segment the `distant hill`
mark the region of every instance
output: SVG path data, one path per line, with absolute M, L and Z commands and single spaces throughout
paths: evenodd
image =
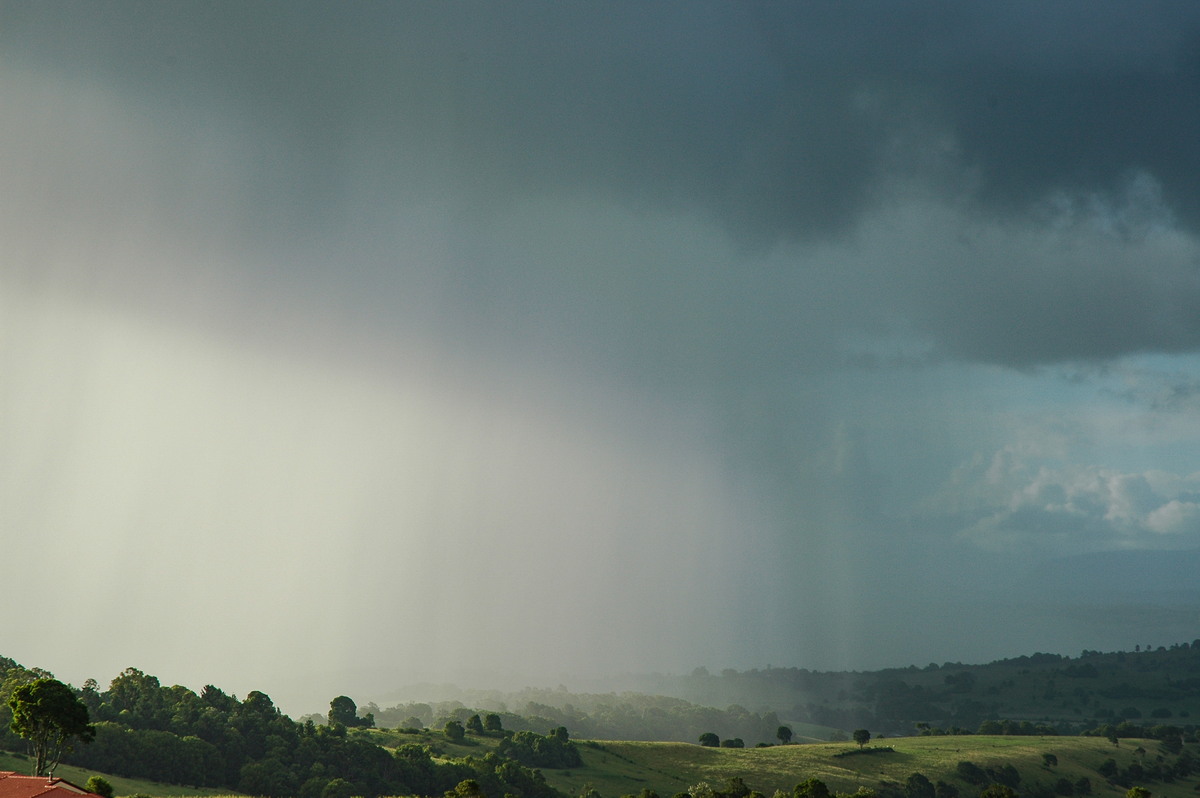
M 1034 654 L 978 665 L 953 662 L 867 672 L 818 672 L 790 667 L 708 674 L 701 669 L 687 676 L 646 678 L 643 683 L 648 690 L 702 704 L 721 706 L 735 704 L 755 710 L 771 709 L 786 722 L 804 722 L 844 729 L 867 727 L 898 735 L 915 733 L 918 724 L 974 731 L 986 720 L 1010 720 L 1046 723 L 1067 734 L 1125 720 L 1143 724 L 1193 725 L 1200 714 L 1200 642 L 1105 653 L 1088 650 L 1073 658 L 1054 654 Z
M 1200 713 L 1200 642 L 1105 653 L 1088 650 L 1075 657 L 1038 653 L 983 664 L 943 663 L 866 672 L 819 672 L 795 667 L 713 673 L 700 668 L 687 675 L 651 675 L 634 680 L 639 692 L 574 693 L 565 689 L 504 692 L 436 687 L 442 704 L 412 702 L 374 711 L 382 725 L 399 725 L 401 716 L 416 714 L 462 713 L 470 708 L 513 713 L 507 724 L 519 729 L 520 716 L 544 727 L 547 723 L 566 725 L 577 736 L 608 739 L 694 741 L 701 731 L 711 731 L 723 737 L 740 736 L 749 744 L 773 741 L 777 723 L 792 724 L 824 739 L 835 730 L 870 728 L 891 735 L 913 735 L 925 728 L 974 732 L 989 719 L 1048 726 L 1060 734 L 1071 734 L 1125 721 L 1144 726 L 1167 724 L 1192 728 Z

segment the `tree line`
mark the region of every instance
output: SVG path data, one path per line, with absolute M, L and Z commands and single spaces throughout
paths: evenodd
M 366 707 L 377 726 L 387 728 L 440 728 L 449 718 L 465 723 L 470 714 L 496 713 L 507 730 L 538 732 L 563 725 L 579 738 L 595 739 L 693 742 L 702 733 L 719 728 L 728 738 L 741 738 L 750 745 L 774 740 L 781 721 L 774 711 L 754 712 L 738 704 L 730 704 L 723 709 L 695 704 L 681 698 L 637 693 L 575 693 L 564 690 L 528 689 L 513 693 L 475 690 L 455 690 L 453 700 L 408 702 L 384 708 L 370 704 Z
M 182 686 L 162 686 L 157 678 L 134 668 L 125 669 L 104 691 L 91 679 L 78 689 L 63 685 L 45 670 L 25 668 L 10 659 L 0 657 L 0 748 L 19 751 L 31 740 L 23 733 L 21 697 L 34 685 L 58 685 L 83 711 L 85 729 L 76 736 L 92 739 L 61 756 L 64 762 L 117 775 L 192 786 L 225 788 L 249 795 L 309 798 L 397 795 L 442 796 L 469 781 L 488 795 L 512 795 L 527 798 L 562 798 L 537 770 L 520 762 L 525 750 L 556 753 L 559 768 L 573 745 L 564 729 L 555 729 L 544 744 L 528 732 L 513 748 L 513 759 L 492 752 L 482 757 L 453 760 L 438 757 L 428 744 L 408 743 L 390 751 L 335 721 L 347 708 L 344 702 L 331 702 L 332 723 L 295 722 L 281 712 L 264 692 L 252 691 L 241 700 L 209 684 L 198 693 Z

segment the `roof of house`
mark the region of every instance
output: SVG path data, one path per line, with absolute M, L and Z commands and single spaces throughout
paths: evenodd
M 60 778 L 22 775 L 12 771 L 0 771 L 0 798 L 33 798 L 37 796 L 47 796 L 51 798 L 73 798 L 80 795 L 89 796 L 95 795 L 79 786 Z

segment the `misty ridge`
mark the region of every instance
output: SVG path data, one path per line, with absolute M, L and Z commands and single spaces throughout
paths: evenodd
M 370 701 L 362 709 L 379 726 L 436 726 L 447 717 L 462 720 L 479 711 L 498 712 L 508 728 L 540 728 L 562 724 L 581 737 L 598 739 L 693 741 L 704 730 L 722 729 L 753 744 L 774 741 L 778 722 L 809 725 L 835 732 L 866 726 L 886 734 L 909 735 L 921 726 L 970 733 L 986 722 L 1003 721 L 1037 725 L 1039 733 L 1074 734 L 1106 724 L 1192 725 L 1200 706 L 1200 642 L 1167 646 L 1136 645 L 1135 650 L 1104 653 L 1086 650 L 1078 657 L 1041 653 L 976 665 L 953 662 L 858 672 L 819 672 L 801 668 L 727 669 L 715 674 L 702 667 L 687 675 L 649 675 L 622 679 L 629 690 L 613 693 L 579 693 L 564 688 L 505 691 L 457 688 L 449 685 L 424 685 L 404 689 L 403 694 L 425 698 L 382 706 Z

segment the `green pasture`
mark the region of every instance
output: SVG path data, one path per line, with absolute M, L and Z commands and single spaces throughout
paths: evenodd
M 932 781 L 940 779 L 956 784 L 964 797 L 975 795 L 981 789 L 958 780 L 955 772 L 958 762 L 968 760 L 983 768 L 1011 764 L 1022 774 L 1022 788 L 1037 782 L 1050 786 L 1064 776 L 1074 782 L 1081 777 L 1090 778 L 1096 798 L 1124 798 L 1125 788 L 1110 787 L 1095 770 L 1110 756 L 1123 768 L 1140 756 L 1134 751 L 1141 746 L 1149 760 L 1159 754 L 1159 743 L 1152 740 L 1123 740 L 1118 748 L 1102 738 L 989 736 L 900 737 L 872 742 L 867 752 L 838 757 L 834 754 L 857 750 L 853 743 L 826 743 L 743 749 L 706 748 L 692 744 L 603 741 L 579 743 L 585 767 L 568 771 L 542 771 L 553 786 L 569 795 L 578 795 L 589 784 L 605 798 L 615 798 L 649 788 L 666 798 L 704 780 L 716 789 L 722 789 L 731 777 L 740 776 L 749 788 L 771 796 L 775 790 L 789 791 L 799 782 L 815 776 L 837 792 L 852 792 L 859 787 L 901 786 L 910 774 L 920 771 Z M 1154 783 L 1147 786 L 1157 798 L 1195 798 L 1196 778 L 1170 784 Z M 1043 754 L 1053 753 L 1059 762 L 1053 768 L 1044 765 Z
M 913 737 L 875 740 L 861 751 L 852 743 L 821 743 L 741 749 L 710 748 L 684 743 L 608 741 L 577 741 L 585 766 L 569 770 L 542 770 L 550 785 L 570 796 L 578 796 L 590 785 L 604 798 L 616 798 L 648 788 L 667 798 L 703 781 L 720 791 L 732 777 L 741 777 L 748 787 L 770 797 L 776 790 L 789 791 L 799 782 L 816 777 L 835 791 L 849 793 L 859 788 L 900 787 L 912 772 L 921 772 L 933 782 L 940 779 L 955 784 L 965 798 L 977 795 L 980 788 L 962 782 L 955 773 L 959 761 L 969 761 L 983 768 L 1012 764 L 1021 774 L 1020 794 L 1035 783 L 1051 786 L 1060 779 L 1090 778 L 1095 798 L 1124 798 L 1126 789 L 1109 785 L 1095 770 L 1110 757 L 1123 769 L 1139 758 L 1147 762 L 1162 754 L 1158 741 L 1123 739 L 1117 747 L 1104 738 L 993 736 L 961 736 Z M 91 775 L 101 775 L 114 786 L 117 797 L 140 793 L 160 798 L 228 795 L 228 790 L 198 789 L 123 778 L 65 765 L 58 767 L 56 775 L 83 786 Z M 451 744 L 437 731 L 403 736 L 402 742 L 428 743 L 444 758 L 481 757 L 494 748 L 497 739 L 468 737 L 464 745 Z M 1155 798 L 1196 798 L 1198 778 L 1168 783 L 1145 784 Z M 29 773 L 29 759 L 0 751 L 0 769 Z M 1052 754 L 1058 759 L 1055 767 L 1045 765 L 1044 754 Z

